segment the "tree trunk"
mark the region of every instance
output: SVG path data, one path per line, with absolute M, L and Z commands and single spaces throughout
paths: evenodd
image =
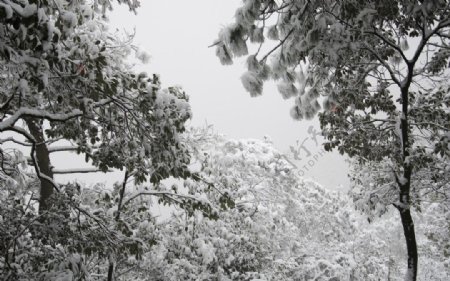
M 125 192 L 127 181 L 129 177 L 129 173 L 127 169 L 125 172 L 124 179 L 119 195 L 119 199 L 116 216 L 115 217 L 115 221 L 118 222 L 120 218 L 121 211 L 123 199 Z M 107 281 L 113 281 L 114 277 L 114 268 L 115 264 L 114 263 L 114 259 L 110 253 L 109 259 L 108 274 Z
M 50 161 L 49 152 L 46 144 L 42 126 L 39 120 L 33 119 L 25 119 L 26 123 L 29 129 L 31 135 L 35 138 L 36 142 L 36 151 L 35 149 L 37 165 L 40 171 L 40 173 L 52 179 L 53 179 L 53 174 Z M 54 188 L 53 183 L 46 179 L 40 177 L 41 188 L 40 186 L 39 214 L 47 210 L 51 207 L 51 203 L 49 199 L 53 193 Z
M 418 261 L 418 256 L 416 240 L 415 233 L 414 225 L 410 210 L 409 208 L 399 208 L 400 215 L 402 223 L 407 249 L 407 271 L 405 281 L 417 281 Z
M 396 207 L 399 211 L 403 228 L 407 251 L 407 270 L 405 278 L 405 281 L 417 281 L 418 263 L 418 255 L 416 239 L 413 219 L 411 215 L 410 206 L 410 185 L 411 171 L 409 166 L 405 167 L 405 171 L 404 176 L 408 179 L 406 183 L 399 183 L 400 190 L 400 205 Z
M 400 191 L 400 204 L 398 208 L 400 215 L 404 232 L 407 250 L 407 270 L 405 278 L 405 281 L 417 281 L 418 263 L 418 256 L 414 225 L 410 209 L 410 203 L 411 177 L 413 170 L 412 164 L 409 160 L 410 152 L 409 150 L 412 146 L 413 141 L 410 137 L 409 116 L 409 88 L 413 79 L 414 65 L 415 62 L 408 62 L 408 74 L 404 81 L 405 82 L 401 88 L 401 109 L 402 115 L 400 119 L 401 141 L 402 157 L 403 175 L 401 181 L 397 177 L 397 181 Z
M 113 281 L 114 271 L 114 263 L 110 258 L 108 270 L 107 281 Z

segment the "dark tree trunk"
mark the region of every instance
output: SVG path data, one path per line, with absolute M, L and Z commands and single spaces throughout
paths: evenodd
M 411 181 L 411 177 L 413 169 L 412 163 L 408 159 L 410 155 L 409 149 L 411 148 L 412 144 L 409 133 L 408 113 L 409 97 L 409 87 L 412 80 L 413 64 L 408 64 L 409 68 L 407 82 L 401 89 L 402 113 L 400 124 L 401 134 L 402 158 L 403 174 L 401 180 L 397 179 L 400 190 L 399 199 L 400 203 L 397 207 L 399 211 L 404 232 L 407 250 L 407 274 L 405 281 L 417 281 L 418 263 L 418 253 L 413 220 L 411 215 L 410 206 L 411 201 L 410 197 Z
M 108 272 L 107 281 L 113 281 L 114 269 L 114 263 L 111 261 L 110 261 L 108 269 Z
M 125 192 L 127 181 L 129 177 L 129 173 L 127 169 L 124 176 L 124 180 L 119 195 L 119 200 L 117 208 L 117 212 L 115 217 L 115 221 L 118 222 L 120 218 L 121 211 L 123 199 Z M 108 274 L 107 281 L 113 281 L 114 277 L 114 260 L 111 255 L 109 259 Z
M 45 142 L 45 138 L 42 126 L 39 120 L 33 119 L 26 119 L 26 123 L 29 129 L 31 135 L 35 138 L 36 142 L 36 149 L 35 151 L 37 164 L 41 174 L 46 176 L 51 179 L 53 179 L 53 174 L 50 161 L 49 152 L 47 146 Z M 39 210 L 39 214 L 51 207 L 51 203 L 49 199 L 53 193 L 54 188 L 53 183 L 46 179 L 40 178 L 41 187 L 40 189 Z
M 418 256 L 415 232 L 413 220 L 409 208 L 405 209 L 399 208 L 400 215 L 402 223 L 407 249 L 407 274 L 412 278 L 404 280 L 415 281 L 417 280 L 418 260 Z

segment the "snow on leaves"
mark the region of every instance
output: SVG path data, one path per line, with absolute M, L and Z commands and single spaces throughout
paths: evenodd
M 150 178 L 153 183 L 172 175 L 186 178 L 189 159 L 185 147 L 179 141 L 178 135 L 184 131 L 184 122 L 191 117 L 187 96 L 178 88 L 163 89 L 158 76 L 149 77 L 145 74 L 136 74 L 129 70 L 126 58 L 135 48 L 108 32 L 106 24 L 97 12 L 110 7 L 109 1 L 79 2 L 74 4 L 64 1 L 44 1 L 39 6 L 23 1 L 19 3 L 4 1 L 2 5 L 8 16 L 2 18 L 0 52 L 2 62 L 1 95 L 3 119 L 0 125 L 2 131 L 9 130 L 18 120 L 33 118 L 50 121 L 50 127 L 45 130 L 49 138 L 64 138 L 73 142 L 81 153 L 103 172 L 111 168 L 134 170 L 138 183 Z M 133 11 L 138 6 L 136 1 L 127 1 Z
M 326 107 L 332 109 L 319 113 L 321 127 L 326 140 L 324 146 L 327 151 L 337 148 L 339 152 L 356 158 L 365 163 L 372 161 L 381 162 L 388 157 L 392 164 L 391 171 L 399 190 L 397 203 L 405 225 L 405 236 L 408 244 L 409 266 L 414 268 L 414 276 L 417 270 L 417 251 L 409 208 L 413 192 L 411 188 L 412 176 L 428 174 L 432 178 L 443 178 L 439 175 L 447 172 L 448 150 L 449 112 L 445 97 L 448 93 L 448 52 L 450 25 L 450 11 L 448 1 L 316 1 L 292 0 L 280 2 L 265 0 L 248 0 L 236 11 L 235 22 L 220 32 L 216 46 L 228 46 L 235 57 L 245 56 L 253 37 L 253 31 L 262 27 L 265 38 L 274 39 L 271 45 L 261 39 L 251 59 L 264 63 L 269 60 L 269 78 L 278 82 L 278 89 L 284 98 L 295 97 L 295 104 L 290 114 L 294 119 L 313 118 L 320 110 L 319 97 L 323 96 Z M 256 63 L 252 61 L 243 81 L 244 87 L 253 96 L 259 95 L 264 81 L 257 76 L 251 68 Z M 306 65 L 307 76 L 304 80 L 296 73 Z M 261 53 L 264 44 L 269 51 Z M 425 101 L 434 101 L 431 107 Z
M 236 207 L 220 211 L 217 221 L 205 220 L 198 211 L 195 216 L 187 217 L 182 213 L 174 215 L 164 229 L 170 233 L 165 240 L 161 241 L 166 255 L 157 259 L 152 259 L 152 263 L 160 265 L 159 274 L 171 280 L 189 279 L 194 276 L 214 280 L 234 280 L 245 279 L 278 280 L 318 276 L 332 280 L 333 277 L 348 275 L 348 264 L 354 264 L 349 255 L 337 255 L 338 249 L 333 246 L 334 241 L 344 241 L 354 230 L 346 209 L 337 208 L 335 204 L 347 204 L 337 196 L 329 194 L 323 189 L 311 182 L 305 182 L 295 174 L 295 169 L 270 143 L 256 140 L 228 140 L 216 135 L 193 130 L 191 142 L 195 143 L 196 151 L 193 158 L 200 164 L 198 173 L 206 181 L 196 183 L 188 180 L 188 190 L 212 190 L 205 193 L 213 204 L 221 201 L 221 193 L 226 192 L 233 200 Z M 312 238 L 330 244 L 319 246 L 311 242 Z
M 0 272 L 14 279 L 21 278 L 55 280 L 62 277 L 92 280 L 105 279 L 111 252 L 118 261 L 115 268 L 117 280 L 186 280 L 200 278 L 208 280 L 232 280 L 249 279 L 272 280 L 319 279 L 323 280 L 350 279 L 376 280 L 390 276 L 395 279 L 402 274 L 401 263 L 397 261 L 404 251 L 398 244 L 400 226 L 392 215 L 389 221 L 373 219 L 371 224 L 353 210 L 353 203 L 347 197 L 329 191 L 298 176 L 293 166 L 268 141 L 250 140 L 229 140 L 208 132 L 192 129 L 185 141 L 193 156 L 191 169 L 196 176 L 171 186 L 163 182 L 153 187 L 143 185 L 129 188 L 125 191 L 119 219 L 117 205 L 121 195 L 122 184 L 116 184 L 112 190 L 99 184 L 89 187 L 75 184 L 62 187 L 60 193 L 53 195 L 52 227 L 47 227 L 37 220 L 37 205 L 31 202 L 36 191 L 36 179 L 33 174 L 21 184 L 9 185 L 6 179 L 0 179 L 0 210 L 2 215 L 0 222 L 0 249 L 9 256 L 0 256 Z M 435 280 L 445 280 L 447 247 L 438 247 L 448 244 L 448 210 L 443 204 L 426 204 L 417 222 L 422 249 L 426 254 L 422 260 L 427 267 L 420 271 L 420 277 Z M 192 209 L 185 205 L 183 209 L 173 209 L 173 215 L 164 219 L 157 218 L 159 205 L 172 199 L 184 203 L 199 201 L 214 208 L 216 213 L 215 220 L 210 220 L 202 208 Z M 15 165 L 23 161 L 23 156 L 17 155 Z M 42 244 L 41 237 L 46 237 L 48 244 Z M 10 249 L 14 243 L 16 257 Z M 154 196 L 162 200 L 150 200 Z

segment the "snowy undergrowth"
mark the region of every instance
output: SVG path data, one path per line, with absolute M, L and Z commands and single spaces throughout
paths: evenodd
M 171 234 L 159 245 L 166 254 L 159 253 L 157 261 L 153 260 L 152 264 L 160 264 L 159 274 L 171 280 L 187 279 L 206 280 L 312 280 L 401 280 L 404 251 L 401 226 L 397 222 L 396 213 L 391 211 L 369 223 L 366 216 L 357 211 L 349 196 L 328 190 L 312 181 L 303 179 L 281 153 L 267 140 L 230 140 L 214 134 L 193 130 L 191 142 L 195 144 L 193 153 L 197 162 L 197 170 L 208 183 L 214 183 L 213 188 L 209 185 L 200 186 L 187 181 L 186 186 L 197 189 L 217 189 L 230 195 L 236 207 L 220 212 L 218 220 L 207 220 L 199 213 L 189 217 L 181 213 L 175 214 L 165 225 L 165 230 Z M 425 217 L 437 212 L 431 207 L 418 217 L 418 230 L 424 268 L 419 275 L 436 280 L 445 280 L 448 274 L 443 251 L 428 253 L 424 252 L 431 244 L 438 245 L 444 240 L 442 236 L 432 241 L 425 236 L 430 223 Z M 217 192 L 207 193 L 210 202 L 221 203 Z M 442 219 L 438 233 L 445 231 L 446 221 Z
M 303 179 L 281 153 L 267 140 L 230 140 L 205 130 L 190 130 L 184 140 L 192 155 L 191 168 L 202 180 L 174 181 L 180 195 L 198 197 L 213 206 L 217 212 L 216 220 L 208 218 L 203 209 L 176 208 L 172 215 L 162 220 L 155 217 L 157 202 L 151 203 L 146 196 L 123 205 L 121 221 L 112 223 L 119 187 L 105 191 L 99 187 L 75 189 L 69 185 L 57 201 L 56 209 L 79 201 L 81 207 L 91 213 L 92 217 L 86 216 L 75 209 L 72 213 L 53 218 L 61 221 L 60 226 L 44 230 L 54 237 L 55 245 L 45 245 L 36 234 L 37 230 L 44 231 L 38 224 L 29 226 L 35 216 L 33 205 L 26 207 L 27 200 L 17 201 L 20 195 L 33 193 L 33 182 L 20 193 L 17 186 L 24 183 L 15 182 L 16 189 L 2 188 L 0 229 L 4 230 L 1 241 L 11 241 L 11 236 L 17 236 L 16 254 L 22 257 L 13 266 L 21 275 L 49 280 L 84 278 L 88 280 L 104 280 L 107 262 L 106 249 L 114 249 L 118 256 L 117 269 L 117 280 L 357 280 L 402 280 L 404 250 L 401 227 L 397 222 L 396 213 L 389 210 L 382 218 L 375 217 L 370 224 L 366 216 L 356 211 L 353 201 L 347 195 L 328 190 L 312 181 Z M 422 267 L 418 274 L 421 280 L 448 280 L 449 230 L 447 208 L 438 204 L 426 204 L 416 218 L 416 223 Z M 124 202 L 143 190 L 130 189 L 125 195 Z M 2 256 L 0 262 L 3 271 L 11 270 Z M 160 187 L 159 192 L 173 191 L 168 183 L 166 188 Z M 44 265 L 39 261 L 45 258 L 52 261 Z M 99 218 L 104 223 L 98 224 L 91 218 Z M 6 249 L 7 243 L 0 246 Z

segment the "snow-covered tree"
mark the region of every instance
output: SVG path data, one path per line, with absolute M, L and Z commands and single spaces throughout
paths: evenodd
M 55 173 L 68 172 L 54 169 L 50 162 L 49 154 L 59 150 L 49 145 L 56 140 L 64 139 L 74 144 L 72 149 L 85 155 L 99 171 L 107 171 L 112 168 L 125 169 L 139 182 L 149 179 L 154 183 L 171 175 L 186 177 L 189 155 L 177 136 L 184 131 L 184 123 L 191 115 L 186 95 L 178 88 L 162 89 L 157 74 L 150 78 L 144 73 L 134 73 L 126 61 L 133 49 L 131 45 L 118 39 L 117 35 L 109 33 L 101 11 L 109 6 L 108 1 L 3 1 L 0 6 L 1 20 L 1 35 L 0 51 L 2 64 L 1 69 L 1 133 L 10 131 L 23 136 L 31 148 L 32 163 L 41 182 L 40 205 L 41 210 L 46 210 L 50 203 L 48 199 L 59 186 L 52 180 Z M 11 137 L 7 140 L 22 144 Z M 132 9 L 136 4 L 130 3 Z M 26 126 L 21 126 L 22 121 Z
M 1 270 L 8 279 L 59 280 L 92 276 L 85 262 L 95 262 L 101 278 L 111 280 L 117 274 L 115 265 L 120 266 L 121 259 L 141 248 L 145 239 L 136 240 L 132 226 L 145 208 L 145 203 L 141 206 L 126 204 L 142 195 L 143 191 L 128 198 L 127 184 L 132 178 L 136 186 L 166 202 L 175 203 L 184 206 L 209 210 L 207 205 L 195 201 L 192 197 L 179 199 L 173 192 L 161 190 L 159 183 L 169 177 L 188 178 L 191 174 L 188 168 L 190 157 L 181 137 L 191 113 L 187 95 L 178 87 L 162 88 L 159 76 L 133 72 L 129 58 L 134 52 L 138 59 L 146 59 L 131 43 L 129 38 L 120 39 L 120 35 L 110 32 L 105 18 L 112 4 L 109 0 L 64 1 L 0 0 L 0 11 L 0 155 L 1 159 L 0 188 L 2 203 L 2 246 Z M 113 169 L 125 170 L 124 182 L 116 186 L 114 193 L 86 191 L 72 184 L 62 185 L 55 181 L 55 174 L 95 172 L 108 172 Z M 52 166 L 50 155 L 61 151 L 72 151 L 82 155 L 94 167 L 87 169 L 64 170 Z M 136 0 L 119 1 L 135 11 L 139 4 Z M 132 216 L 124 217 L 131 209 L 137 212 Z M 6 142 L 12 142 L 13 146 L 5 146 Z M 99 199 L 90 203 L 90 199 Z
M 278 80 L 278 89 L 284 98 L 295 98 L 295 105 L 290 112 L 294 119 L 311 118 L 320 110 L 319 99 L 323 99 L 324 111 L 319 114 L 322 131 L 327 140 L 324 144 L 326 151 L 335 148 L 361 161 L 382 161 L 386 158 L 390 161 L 397 197 L 394 205 L 398 208 L 403 226 L 408 252 L 408 280 L 416 280 L 418 260 L 414 226 L 410 211 L 412 186 L 415 175 L 426 173 L 428 180 L 448 174 L 450 103 L 448 75 L 450 16 L 450 3 L 446 1 L 315 1 L 293 0 L 282 1 L 264 0 L 245 0 L 242 6 L 236 11 L 235 22 L 221 31 L 216 42 L 217 54 L 223 64 L 231 64 L 234 57 L 247 56 L 248 71 L 242 77 L 243 84 L 252 96 L 261 95 L 264 81 L 271 79 Z M 255 52 L 249 55 L 248 42 L 256 44 Z

